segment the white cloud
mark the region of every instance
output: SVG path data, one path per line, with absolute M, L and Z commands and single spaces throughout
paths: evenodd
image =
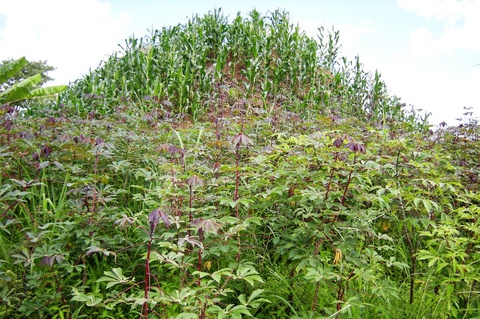
M 325 27 L 326 31 L 332 31 L 332 28 L 340 33 L 339 41 L 339 45 L 341 45 L 341 54 L 352 58 L 358 54 L 357 48 L 362 40 L 363 36 L 375 34 L 377 32 L 374 25 L 373 21 L 363 21 L 362 25 L 335 24 L 324 21 L 321 22 L 313 20 L 300 20 L 299 23 L 300 28 L 305 31 L 307 35 L 317 39 L 318 31 L 317 29 L 321 26 Z
M 416 0 L 397 0 L 397 4 L 400 8 L 414 12 L 421 17 L 434 20 L 441 23 L 442 27 L 441 34 L 435 37 L 431 31 L 424 28 L 416 31 L 412 36 L 412 45 L 417 44 L 421 39 L 425 41 L 423 45 L 422 53 L 428 56 L 436 56 L 451 52 L 456 49 L 467 49 L 480 52 L 480 37 L 477 36 L 480 29 L 480 1 L 474 0 L 424 0 L 420 1 Z
M 444 41 L 438 41 L 432 33 L 425 27 L 416 30 L 410 35 L 408 43 L 410 48 L 410 58 L 413 59 L 421 58 L 422 59 L 427 59 L 431 58 L 435 56 L 442 55 L 451 48 L 451 47 L 442 45 Z
M 3 1 L 0 5 L 0 15 L 6 15 L 5 29 L 0 30 L 0 59 L 25 57 L 29 60 L 48 60 L 48 64 L 58 68 L 51 75 L 57 80 L 52 84 L 67 83 L 88 72 L 89 67 L 94 68 L 117 48 L 117 44 L 123 41 L 130 19 L 125 13 L 114 17 L 110 9 L 110 4 L 94 0 L 16 0 L 14 1 Z
M 399 7 L 416 12 L 419 16 L 424 17 L 429 19 L 432 18 L 439 20 L 446 20 L 450 23 L 455 23 L 456 20 L 461 18 L 462 15 L 465 11 L 465 7 L 474 2 L 469 0 L 464 1 L 450 0 L 424 0 L 420 1 L 416 0 L 396 0 Z
M 445 121 L 450 125 L 455 124 L 455 120 L 463 115 L 463 107 L 472 107 L 478 117 L 480 114 L 480 100 L 478 96 L 478 83 L 480 83 L 480 67 L 473 67 L 465 69 L 463 72 L 452 73 L 448 69 L 444 69 L 436 63 L 429 65 L 419 60 L 411 60 L 409 56 L 405 56 L 397 54 L 382 62 L 380 66 L 382 76 L 391 92 L 401 98 L 403 102 L 411 104 L 415 107 L 432 113 L 429 123 L 436 124 Z
M 472 107 L 477 115 L 480 115 L 480 100 L 477 93 L 480 80 L 480 67 L 470 68 L 477 55 L 480 64 L 480 38 L 478 34 L 480 27 L 480 1 L 472 0 L 397 0 L 397 5 L 402 9 L 415 12 L 419 17 L 425 18 L 424 22 L 418 29 L 411 33 L 407 44 L 409 51 L 405 54 L 390 60 L 385 65 L 388 71 L 384 73 L 392 76 L 386 83 L 392 83 L 397 90 L 395 93 L 399 95 L 405 100 L 420 108 L 426 109 L 433 113 L 431 122 L 437 124 L 442 121 L 452 124 L 462 115 L 464 107 Z

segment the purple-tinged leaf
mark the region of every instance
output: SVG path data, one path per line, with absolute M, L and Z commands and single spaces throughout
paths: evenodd
M 192 224 L 196 225 L 199 230 L 202 229 L 204 232 L 218 234 L 218 229 L 219 231 L 220 226 L 215 220 L 209 219 L 198 218 L 194 220 L 193 219 Z
M 41 266 L 47 266 L 47 265 L 51 266 L 53 265 L 53 261 L 51 257 L 47 255 L 45 255 L 42 259 L 40 263 Z
M 356 143 L 352 142 L 349 143 L 345 146 L 352 151 L 355 152 L 356 150 Z
M 9 131 L 10 130 L 11 130 L 12 125 L 12 121 L 10 120 L 6 120 L 3 124 L 4 128 Z
M 194 176 L 189 177 L 186 181 L 187 184 L 193 188 L 196 188 L 198 186 L 200 187 L 204 185 L 204 181 L 196 175 L 192 175 Z
M 354 139 L 350 136 L 346 134 L 344 134 L 343 137 L 343 139 L 349 141 L 347 142 L 353 143 L 354 141 Z
M 153 123 L 154 117 L 152 115 L 148 114 L 145 115 L 141 118 L 150 124 L 152 121 Z
M 345 146 L 352 151 L 355 152 L 365 153 L 366 151 L 365 147 L 362 145 L 358 143 L 352 142 L 349 143 Z
M 118 219 L 114 222 L 114 225 L 121 229 L 125 229 L 129 226 L 133 224 L 133 219 L 125 215 L 122 215 L 122 218 Z
M 55 118 L 53 117 L 48 117 L 46 121 L 47 124 L 55 124 L 56 122 Z
M 337 138 L 333 143 L 334 146 L 338 148 L 343 145 L 343 138 Z
M 160 210 L 160 216 L 162 220 L 166 227 L 170 227 L 171 223 L 171 222 L 165 212 L 164 212 Z
M 54 255 L 53 258 L 55 262 L 56 260 L 57 264 L 60 264 L 64 259 L 65 261 L 65 257 L 62 255 Z M 52 263 L 53 265 L 53 262 Z
M 337 115 L 333 115 L 329 118 L 331 118 L 332 122 L 337 122 L 341 120 L 341 117 Z
M 57 139 L 62 143 L 64 143 L 68 141 L 70 137 L 67 133 L 66 133 L 59 135 Z
M 179 150 L 176 146 L 172 145 L 170 145 L 168 149 L 168 152 L 173 155 L 179 152 Z
M 48 158 L 52 152 L 52 150 L 49 146 L 45 145 L 44 145 L 41 150 L 40 152 L 40 156 L 45 157 L 43 158 Z
M 161 218 L 166 227 L 168 227 L 172 224 L 168 217 L 164 212 L 159 209 L 154 209 L 149 215 L 148 220 L 150 224 L 150 230 L 152 234 L 158 225 Z
M 238 147 L 241 145 L 247 146 L 250 145 L 254 145 L 254 142 L 249 137 L 244 134 L 240 133 L 240 134 L 235 135 L 232 140 L 232 144 Z
M 159 209 L 155 209 L 150 213 L 148 217 L 148 221 L 150 225 L 150 232 L 153 233 L 159 222 L 160 216 L 160 211 Z
M 171 147 L 167 144 L 160 144 L 156 149 L 157 151 L 168 152 L 169 152 L 169 147 Z
M 60 264 L 65 258 L 64 256 L 57 254 L 56 254 L 52 256 L 45 255 L 42 259 L 40 263 L 41 266 L 48 266 L 52 267 L 55 262 L 58 264 Z
M 357 144 L 357 148 L 358 152 L 363 153 L 363 154 L 366 153 L 366 149 L 365 146 L 364 146 L 361 144 Z
M 3 104 L 5 105 L 0 106 L 0 110 L 6 110 L 6 113 L 11 114 L 15 112 L 15 108 L 7 104 Z
M 89 248 L 86 252 L 86 256 L 89 256 L 94 254 L 98 252 L 102 252 L 102 253 L 106 250 L 104 249 L 99 247 L 93 246 Z
M 86 255 L 89 256 L 99 252 L 103 253 L 106 257 L 107 256 L 113 255 L 115 258 L 116 260 L 116 253 L 114 252 L 112 252 L 102 248 L 94 246 L 92 246 L 87 250 Z
M 178 242 L 178 246 L 184 246 L 186 242 L 187 243 L 190 244 L 190 245 L 200 247 L 198 248 L 203 249 L 203 245 L 196 237 L 187 235 L 184 237 L 179 239 Z
M 170 107 L 170 108 L 174 106 L 175 105 L 171 102 L 167 100 L 163 100 L 165 101 L 162 101 L 162 105 L 166 107 Z
M 95 139 L 95 145 L 105 144 L 104 140 L 100 137 L 97 137 L 96 141 Z

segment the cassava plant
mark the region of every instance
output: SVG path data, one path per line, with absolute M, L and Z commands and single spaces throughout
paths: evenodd
M 0 106 L 0 317 L 11 318 L 206 318 L 474 318 L 480 310 L 478 284 L 480 280 L 477 247 L 479 230 L 478 127 L 474 121 L 455 127 L 444 126 L 434 132 L 418 111 L 406 111 L 398 98 L 390 97 L 379 73 L 366 74 L 358 57 L 352 61 L 339 55 L 339 33 L 321 28 L 315 41 L 289 22 L 287 12 L 275 11 L 263 15 L 256 11 L 226 19 L 220 9 L 203 16 L 195 16 L 184 24 L 152 31 L 148 37 L 127 39 L 121 51 L 101 62 L 98 68 L 74 82 L 60 98 L 64 106 L 49 105 L 30 114 L 9 105 Z

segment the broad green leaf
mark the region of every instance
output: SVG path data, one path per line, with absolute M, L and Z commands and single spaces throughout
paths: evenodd
M 17 102 L 28 98 L 32 89 L 39 83 L 40 83 L 42 79 L 41 74 L 38 74 L 15 84 L 2 93 L 0 95 L 0 104 Z
M 6 83 L 9 79 L 13 77 L 18 73 L 19 73 L 21 69 L 26 66 L 28 62 L 25 57 L 22 57 L 18 59 L 4 65 L 0 66 L 0 84 Z
M 38 88 L 31 90 L 28 96 L 29 99 L 36 98 L 44 98 L 53 96 L 62 92 L 66 90 L 68 86 L 64 85 L 60 85 L 58 86 L 50 86 Z

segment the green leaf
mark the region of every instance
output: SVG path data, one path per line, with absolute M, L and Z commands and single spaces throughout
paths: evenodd
M 252 316 L 251 315 L 247 307 L 243 305 L 238 305 L 234 307 L 228 312 L 235 318 L 242 318 L 241 314 L 244 314 L 248 316 Z
M 446 289 L 447 298 L 449 299 L 454 291 L 455 289 L 453 284 L 447 284 Z
M 31 90 L 28 96 L 29 99 L 34 98 L 44 98 L 53 96 L 66 90 L 68 86 L 64 85 L 61 85 L 57 86 L 51 86 L 38 88 Z
M 246 298 L 244 294 L 242 294 L 237 297 L 237 298 L 240 302 L 241 304 L 246 305 L 247 303 Z
M 238 267 L 236 274 L 236 279 L 242 279 L 246 281 L 253 287 L 255 283 L 255 281 L 262 283 L 264 282 L 252 265 L 242 265 L 241 263 Z
M 432 202 L 428 200 L 423 200 L 423 204 L 428 214 L 429 212 L 430 214 L 432 207 Z
M 249 303 L 253 301 L 255 299 L 262 294 L 263 294 L 264 290 L 265 289 L 258 289 L 254 291 L 253 291 L 249 298 Z
M 0 84 L 6 83 L 9 79 L 15 76 L 22 68 L 26 66 L 28 62 L 25 57 L 22 57 L 18 59 L 4 65 L 0 66 Z
M 418 207 L 418 206 L 421 201 L 421 199 L 419 198 L 415 198 L 414 200 L 414 204 L 417 209 Z
M 235 208 L 236 204 L 236 203 L 233 199 L 229 198 L 221 198 L 219 204 L 221 205 L 230 206 L 231 208 Z
M 194 313 L 184 313 L 186 312 L 182 313 L 175 317 L 175 319 L 196 318 L 198 318 L 198 315 Z
M 105 276 L 98 279 L 96 282 L 108 282 L 107 286 L 106 287 L 107 289 L 118 284 L 122 284 L 130 282 L 129 281 L 129 280 L 125 275 L 124 277 L 123 272 L 121 268 L 112 268 L 112 271 L 105 271 Z
M 67 86 L 65 85 L 45 87 L 37 87 L 42 83 L 43 79 L 42 74 L 39 73 L 16 83 L 0 94 L 0 104 L 9 104 L 28 99 L 39 98 L 44 98 L 51 97 L 66 90 Z M 0 67 L 0 84 L 5 83 L 17 74 L 29 62 L 23 57 L 19 59 L 6 64 Z
M 254 224 L 258 225 L 262 225 L 263 219 L 260 217 L 248 217 L 250 218 L 246 218 L 243 223 L 248 224 L 246 225 Z
M 217 283 L 220 282 L 222 276 L 224 276 L 228 277 L 232 275 L 232 269 L 228 268 L 224 268 L 214 272 L 214 273 L 211 274 L 212 279 L 216 281 Z
M 195 291 L 188 287 L 185 287 L 179 291 L 177 290 L 172 294 L 171 295 L 172 301 L 179 303 L 181 303 L 188 298 L 189 298 L 195 294 Z
M 74 301 L 84 302 L 86 305 L 90 307 L 95 306 L 102 302 L 102 298 L 95 297 L 94 295 L 81 293 L 75 288 L 73 288 L 73 295 L 74 295 L 71 300 Z
M 319 267 L 315 268 L 311 267 L 307 267 L 309 268 L 306 268 L 307 272 L 307 274 L 305 274 L 305 279 L 310 280 L 316 282 L 320 282 L 326 280 L 334 279 L 337 276 L 331 272 L 329 268 L 325 269 Z
M 0 95 L 0 104 L 7 103 L 11 103 L 23 100 L 28 98 L 32 89 L 34 88 L 36 84 L 40 83 L 42 79 L 41 74 L 36 75 L 28 78 L 20 82 L 15 84 L 2 93 Z
M 249 199 L 244 197 L 239 199 L 238 198 L 237 203 L 241 204 L 245 207 L 247 208 L 251 205 L 250 204 L 254 202 L 252 199 Z M 236 206 L 234 205 L 235 206 L 231 208 L 233 208 Z

